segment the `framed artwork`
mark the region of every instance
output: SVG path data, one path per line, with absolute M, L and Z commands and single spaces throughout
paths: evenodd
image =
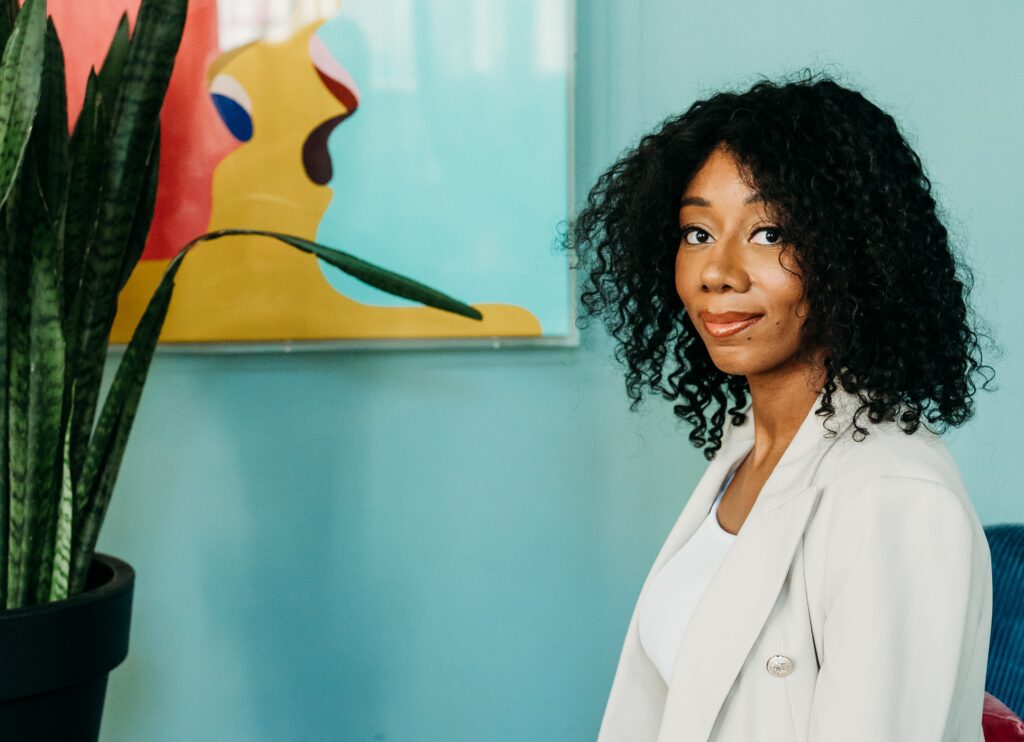
M 160 179 L 152 229 L 142 259 L 121 295 L 110 342 L 125 344 L 171 258 L 190 238 L 229 226 L 293 233 L 347 252 L 436 288 L 482 311 L 479 322 L 417 304 L 372 288 L 309 255 L 262 237 L 231 237 L 198 246 L 183 263 L 161 338 L 163 349 L 267 349 L 520 344 L 576 345 L 572 258 L 558 247 L 571 205 L 573 5 L 567 0 L 193 0 L 162 116 Z M 51 10 L 66 48 L 72 117 L 78 113 L 89 65 L 99 66 L 122 11 L 134 19 L 140 0 L 88 4 L 51 0 Z

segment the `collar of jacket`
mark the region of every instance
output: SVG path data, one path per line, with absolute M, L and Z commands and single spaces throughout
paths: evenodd
M 746 421 L 737 427 L 727 422 L 721 447 L 696 486 L 648 574 L 634 610 L 606 709 L 599 741 L 640 740 L 706 742 L 731 687 L 768 618 L 782 588 L 821 487 L 811 484 L 821 459 L 851 426 L 853 413 L 861 405 L 857 396 L 838 388 L 833 393 L 834 416 L 824 428 L 824 417 L 813 414 L 823 398 L 821 392 L 765 484 L 709 587 L 696 606 L 680 642 L 668 689 L 640 644 L 637 627 L 637 609 L 653 577 L 705 520 L 725 475 L 753 446 L 755 417 L 748 406 Z

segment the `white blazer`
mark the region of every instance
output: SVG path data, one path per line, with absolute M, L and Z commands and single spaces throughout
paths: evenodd
M 991 622 L 992 581 L 989 545 L 954 461 L 940 437 L 922 427 L 909 436 L 893 422 L 871 423 L 863 412 L 859 423 L 870 432 L 862 441 L 853 440 L 851 420 L 858 398 L 839 389 L 833 396 L 837 412 L 827 426 L 841 434 L 829 439 L 816 401 L 762 489 L 715 576 L 696 607 L 682 637 L 668 686 L 640 644 L 634 607 L 599 733 L 598 742 L 984 742 L 981 721 Z M 753 447 L 754 417 L 750 409 L 742 426 L 726 422 L 722 446 L 694 490 L 645 579 L 637 606 L 658 570 L 687 541 L 707 515 L 725 475 Z

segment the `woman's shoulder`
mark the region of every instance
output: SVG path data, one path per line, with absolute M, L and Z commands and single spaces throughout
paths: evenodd
M 894 421 L 871 423 L 864 414 L 858 425 L 867 432 L 861 435 L 852 424 L 842 431 L 829 453 L 833 466 L 854 467 L 863 474 L 874 476 L 898 476 L 920 478 L 934 478 L 953 484 L 959 484 L 959 472 L 954 459 L 942 437 L 921 424 L 912 434 L 905 431 Z
M 922 425 L 909 434 L 893 421 L 874 423 L 865 420 L 860 426 L 868 431 L 865 436 L 855 435 L 853 426 L 846 428 L 830 448 L 814 477 L 814 482 L 824 488 L 824 494 L 834 508 L 841 509 L 851 500 L 881 496 L 909 501 L 922 493 L 938 502 L 942 500 L 955 501 L 972 514 L 973 508 L 955 460 L 941 436 Z
M 820 489 L 820 500 L 805 537 L 811 562 L 828 565 L 821 584 L 841 585 L 859 555 L 870 549 L 892 560 L 939 548 L 951 558 L 969 565 L 981 585 L 987 578 L 990 560 L 982 524 L 962 480 L 956 462 L 939 434 L 922 428 L 909 435 L 894 423 L 867 424 L 868 436 L 856 441 L 847 429 L 829 450 L 812 480 Z

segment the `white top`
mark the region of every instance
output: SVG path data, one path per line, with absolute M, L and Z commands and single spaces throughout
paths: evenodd
M 725 479 L 708 515 L 692 536 L 664 565 L 654 577 L 641 603 L 638 619 L 638 631 L 642 646 L 667 684 L 671 676 L 679 643 L 695 607 L 720 566 L 721 562 L 736 536 L 723 529 L 717 518 L 718 505 L 738 466 L 732 469 Z

